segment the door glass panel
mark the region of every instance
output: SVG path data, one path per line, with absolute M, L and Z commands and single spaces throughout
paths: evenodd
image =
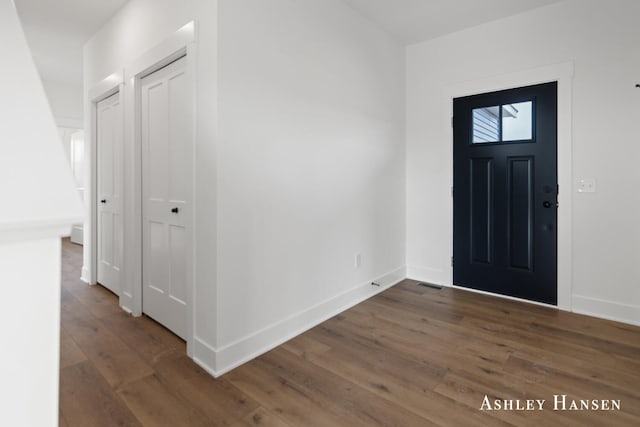
M 512 104 L 502 105 L 502 141 L 509 141 L 532 140 L 532 101 L 528 101 Z
M 500 121 L 499 117 L 500 109 L 499 105 L 474 109 L 473 110 L 473 144 L 479 143 L 498 142 L 500 141 Z
M 473 136 L 472 140 L 473 144 L 492 143 L 512 141 L 529 141 L 533 139 L 533 119 L 532 114 L 533 104 L 532 100 L 518 103 L 506 104 L 472 109 L 473 129 Z

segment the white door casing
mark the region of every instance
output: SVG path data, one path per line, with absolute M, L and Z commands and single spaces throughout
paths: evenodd
M 572 110 L 571 105 L 574 68 L 573 62 L 565 62 L 536 68 L 488 77 L 486 78 L 449 85 L 443 88 L 443 108 L 444 117 L 452 117 L 453 98 L 479 93 L 490 92 L 516 87 L 537 84 L 549 81 L 558 81 L 558 127 L 557 131 L 558 145 L 557 150 L 558 160 L 558 182 L 560 190 L 558 194 L 558 243 L 558 309 L 572 311 L 572 220 L 572 158 L 572 131 L 571 124 Z M 451 156 L 447 162 L 450 166 L 448 174 L 451 178 L 450 185 L 452 185 L 453 169 L 453 144 L 453 128 L 448 121 L 443 121 L 443 134 L 449 135 L 441 142 L 447 145 Z M 451 202 L 449 214 L 451 219 L 448 225 L 450 236 L 449 242 L 453 243 L 453 198 L 450 198 Z M 447 264 L 449 280 L 442 284 L 449 285 L 453 283 L 453 268 Z M 453 252 L 452 246 L 446 248 L 449 254 Z
M 122 165 L 123 157 L 122 106 L 118 92 L 96 103 L 97 187 L 97 281 L 117 295 L 120 295 L 121 284 L 122 242 L 122 179 L 123 169 Z
M 162 324 L 182 338 L 187 339 L 188 266 L 187 259 L 192 213 L 192 160 L 190 147 L 191 135 L 189 88 L 186 72 L 186 58 L 182 57 L 140 80 L 141 98 L 142 182 L 142 311 Z

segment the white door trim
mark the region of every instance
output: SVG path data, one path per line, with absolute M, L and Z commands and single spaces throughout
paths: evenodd
M 196 63 L 196 23 L 192 20 L 125 68 L 125 80 L 124 104 L 126 112 L 124 125 L 125 133 L 125 185 L 123 218 L 127 229 L 124 242 L 125 252 L 123 267 L 126 273 L 125 283 L 121 305 L 135 316 L 142 315 L 142 147 L 141 124 L 141 102 L 140 79 L 186 54 L 186 71 L 190 89 L 192 121 L 192 134 L 190 143 L 192 160 L 195 165 L 196 113 L 196 81 L 195 77 Z M 194 288 L 195 217 L 192 213 L 191 222 L 192 226 L 186 237 L 190 243 L 186 253 L 187 273 L 187 355 L 192 356 L 195 317 L 193 300 Z M 191 178 L 193 213 L 197 202 L 195 195 L 195 166 L 192 172 Z
M 124 89 L 123 71 L 118 71 L 110 75 L 88 90 L 84 116 L 88 118 L 85 130 L 85 164 L 90 166 L 85 169 L 85 182 L 89 183 L 85 187 L 85 208 L 88 213 L 84 218 L 83 255 L 82 280 L 92 285 L 97 283 L 97 273 L 98 253 L 97 246 L 98 242 L 97 235 L 97 204 L 98 200 L 97 189 L 97 103 L 119 92 L 122 96 Z M 120 111 L 124 116 L 124 107 Z
M 449 185 L 453 185 L 453 131 L 449 119 L 453 113 L 453 98 L 554 81 L 558 82 L 558 175 L 559 191 L 558 200 L 559 204 L 558 215 L 558 308 L 569 311 L 572 309 L 572 208 L 573 195 L 572 189 L 572 90 L 574 65 L 572 61 L 551 65 L 448 86 L 443 89 L 443 112 L 445 119 L 447 139 L 441 143 L 447 144 L 449 158 L 446 162 L 450 181 Z M 453 200 L 452 198 L 447 224 L 450 234 L 448 253 L 453 253 Z M 453 285 L 453 268 L 449 267 L 449 280 Z

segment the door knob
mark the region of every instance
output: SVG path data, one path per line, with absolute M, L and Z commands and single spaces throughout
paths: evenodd
M 543 207 L 546 208 L 550 208 L 552 204 L 551 203 L 550 201 L 544 201 L 543 203 Z
M 176 214 L 179 212 L 179 208 L 177 207 L 175 207 L 171 209 L 172 214 L 173 213 L 177 213 Z
M 103 204 L 106 204 L 107 200 L 106 202 L 106 199 L 102 199 L 100 202 Z

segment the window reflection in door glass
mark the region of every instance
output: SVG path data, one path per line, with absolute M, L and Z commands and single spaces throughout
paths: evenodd
M 499 110 L 500 106 L 490 106 L 481 108 L 473 109 L 473 143 L 475 144 L 479 143 L 498 142 L 500 141 Z
M 502 105 L 502 141 L 507 141 L 532 140 L 532 101 L 531 101 Z

